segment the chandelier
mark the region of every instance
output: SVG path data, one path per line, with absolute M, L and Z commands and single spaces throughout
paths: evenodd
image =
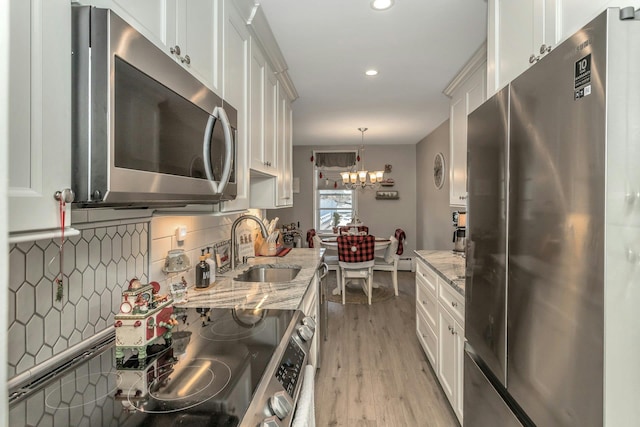
M 383 179 L 384 173 L 383 171 L 372 171 L 370 172 L 364 169 L 364 133 L 369 129 L 367 128 L 361 127 L 357 129 L 361 132 L 362 138 L 362 143 L 360 151 L 361 157 L 360 161 L 361 167 L 361 171 L 349 171 L 341 172 L 340 174 L 342 178 L 344 187 L 351 189 L 378 188 Z

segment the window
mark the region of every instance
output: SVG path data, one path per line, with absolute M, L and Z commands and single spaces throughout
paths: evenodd
M 357 209 L 356 191 L 344 188 L 339 173 L 350 168 L 356 166 L 356 151 L 342 151 L 340 152 L 313 152 L 316 159 L 314 170 L 314 186 L 315 190 L 314 209 L 314 227 L 317 232 L 331 233 L 333 225 L 340 226 L 350 223 Z
M 333 226 L 340 226 L 348 224 L 352 219 L 354 211 L 354 190 L 340 189 L 317 189 L 317 202 L 318 210 L 317 215 L 316 230 L 322 232 L 331 232 Z

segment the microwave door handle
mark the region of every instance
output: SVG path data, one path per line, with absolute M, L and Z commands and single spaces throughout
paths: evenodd
M 220 107 L 216 107 L 213 113 L 208 120 L 204 136 L 203 147 L 203 154 L 206 174 L 215 194 L 221 194 L 226 186 L 230 176 L 232 156 L 231 150 L 232 144 L 231 133 L 229 127 L 229 120 L 224 110 Z M 211 138 L 216 119 L 218 119 L 222 122 L 225 139 L 225 166 L 219 183 L 216 183 L 213 173 L 211 162 Z
M 212 114 L 208 119 L 204 135 L 203 146 L 203 156 L 206 174 L 214 193 L 219 194 L 219 189 L 213 175 L 213 171 L 211 163 L 211 142 L 212 134 L 216 119 Z
M 219 193 L 223 193 L 224 190 L 229 181 L 231 171 L 233 164 L 233 153 L 234 149 L 233 144 L 233 137 L 230 122 L 226 113 L 222 107 L 216 107 L 213 113 L 217 112 L 217 116 L 222 122 L 225 139 L 225 161 L 222 176 L 218 187 Z

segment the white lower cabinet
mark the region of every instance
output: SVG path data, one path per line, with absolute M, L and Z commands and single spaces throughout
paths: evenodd
M 456 324 L 451 315 L 441 306 L 438 312 L 439 320 L 438 337 L 439 341 L 438 354 L 439 363 L 436 371 L 442 387 L 447 397 L 454 407 L 455 400 L 456 376 L 456 368 L 457 364 L 455 359 L 456 351 L 456 342 L 454 334 Z
M 438 356 L 438 339 L 436 334 L 428 323 L 422 311 L 418 307 L 416 314 L 416 325 L 418 338 L 430 362 L 433 367 L 437 366 Z
M 444 392 L 461 424 L 463 423 L 464 345 L 464 298 L 458 293 L 431 268 L 418 258 L 416 268 L 416 328 L 418 339 L 425 353 L 435 372 Z

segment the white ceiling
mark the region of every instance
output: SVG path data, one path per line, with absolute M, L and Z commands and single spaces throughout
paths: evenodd
M 482 0 L 395 0 L 395 6 L 385 11 L 375 11 L 370 6 L 370 0 L 259 0 L 288 65 L 288 72 L 300 96 L 293 104 L 293 145 L 360 145 L 361 135 L 357 127 L 369 127 L 364 137 L 365 144 L 416 144 L 447 118 L 449 101 L 442 91 L 486 39 L 486 24 L 487 4 Z M 366 77 L 364 71 L 375 67 L 380 73 L 374 77 Z

